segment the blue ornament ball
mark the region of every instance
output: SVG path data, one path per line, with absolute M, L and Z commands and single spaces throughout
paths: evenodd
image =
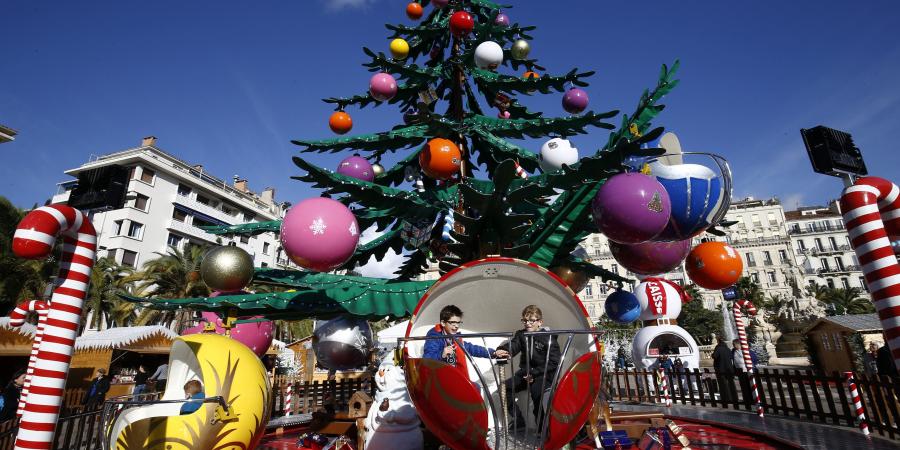
M 615 322 L 625 324 L 633 322 L 640 316 L 641 311 L 639 302 L 636 296 L 629 292 L 620 289 L 615 291 L 607 297 L 604 308 L 608 317 Z

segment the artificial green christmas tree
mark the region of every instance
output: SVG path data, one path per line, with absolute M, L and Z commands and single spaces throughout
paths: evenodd
M 431 281 L 412 281 L 433 263 L 444 273 L 468 261 L 491 255 L 519 258 L 547 267 L 564 266 L 619 282 L 626 280 L 571 255 L 581 241 L 596 230 L 590 215 L 590 201 L 607 178 L 623 171 L 627 157 L 656 156 L 664 151 L 646 146 L 662 134 L 662 128 L 651 128 L 651 120 L 665 107 L 657 102 L 678 83 L 673 77 L 678 64 L 662 67 L 656 87 L 643 93 L 634 112 L 618 119 L 618 128 L 610 123 L 620 114 L 616 111 L 598 113 L 591 111 L 552 119 L 519 103 L 520 96 L 566 92 L 567 86 L 586 87 L 584 79 L 594 73 L 573 69 L 562 76 L 532 75 L 545 70 L 533 59 L 527 59 L 527 43 L 534 28 L 498 22 L 501 6 L 485 0 L 464 0 L 431 10 L 418 26 L 388 25 L 391 39 L 404 39 L 409 53 L 402 60 L 365 48 L 368 71 L 387 73 L 399 80 L 395 96 L 381 102 L 371 93 L 324 99 L 340 111 L 372 105 L 395 109 L 406 122 L 384 132 L 319 140 L 294 139 L 302 153 L 356 153 L 377 165 L 388 152 L 407 152 L 394 166 L 384 169 L 370 182 L 319 167 L 299 155 L 292 159 L 306 173 L 292 178 L 309 183 L 351 208 L 362 230 L 374 225 L 382 235 L 360 246 L 341 269 L 351 270 L 375 257 L 379 262 L 390 249 L 408 255 L 392 280 L 258 268 L 255 280 L 290 286 L 298 292 L 218 297 L 214 299 L 185 299 L 156 302 L 153 307 L 237 308 L 286 318 L 347 312 L 362 316 L 407 315 Z M 508 139 L 566 137 L 585 133 L 592 128 L 612 130 L 605 146 L 569 165 L 542 172 L 540 156 L 515 144 Z M 449 179 L 437 180 L 424 174 L 419 159 L 429 140 L 439 138 L 450 140 L 460 149 L 459 171 Z M 505 49 L 502 66 L 496 71 L 476 65 L 475 50 L 479 44 L 490 41 Z M 280 221 L 207 228 L 215 234 L 250 234 L 279 231 Z M 470 13 L 476 25 L 470 34 L 451 29 L 451 16 L 461 10 Z M 442 236 L 443 224 L 451 214 L 454 221 L 448 236 Z M 502 74 L 511 71 L 528 71 L 526 76 Z M 488 108 L 498 108 L 500 117 L 493 117 Z

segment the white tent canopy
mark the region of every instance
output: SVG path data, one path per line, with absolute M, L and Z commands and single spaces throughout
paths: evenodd
M 392 326 L 377 332 L 377 345 L 382 347 L 389 348 L 397 347 L 397 339 L 400 338 L 405 337 L 406 331 L 409 324 L 407 319 Z

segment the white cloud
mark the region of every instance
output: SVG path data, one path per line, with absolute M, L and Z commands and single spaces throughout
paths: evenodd
M 324 0 L 326 10 L 332 12 L 340 11 L 346 9 L 365 9 L 377 0 Z

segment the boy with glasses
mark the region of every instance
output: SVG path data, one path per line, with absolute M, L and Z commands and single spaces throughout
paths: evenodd
M 518 330 L 510 341 L 499 346 L 497 352 L 506 350 L 512 357 L 524 351 L 526 356 L 520 358 L 518 370 L 508 379 L 504 383 L 509 401 L 507 407 L 510 414 L 514 414 L 515 422 L 510 427 L 524 427 L 526 423 L 523 417 L 513 401 L 515 394 L 528 388 L 532 400 L 533 410 L 539 427 L 542 420 L 541 407 L 543 391 L 551 389 L 551 383 L 555 376 L 560 363 L 561 355 L 560 348 L 555 336 L 549 335 L 526 337 L 525 332 L 549 331 L 548 327 L 543 327 L 542 312 L 540 308 L 535 305 L 527 305 L 522 312 L 522 319 L 523 329 Z
M 462 338 L 456 337 L 462 324 L 462 311 L 454 305 L 447 305 L 440 311 L 440 323 L 428 331 L 427 336 L 449 336 L 445 339 L 429 339 L 425 341 L 423 357 L 432 359 L 441 360 L 458 368 L 468 375 L 465 351 L 473 357 L 490 358 L 504 358 L 508 357 L 507 351 L 490 349 L 470 343 L 464 342 Z

